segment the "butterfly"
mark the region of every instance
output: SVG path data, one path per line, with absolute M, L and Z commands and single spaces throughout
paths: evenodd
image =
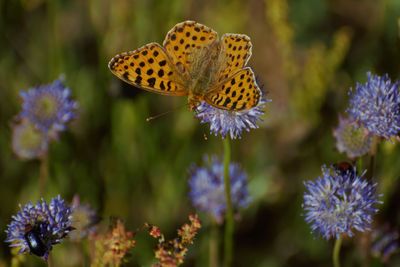
M 252 44 L 249 37 L 243 34 L 225 34 L 219 39 L 217 33 L 208 27 L 194 21 L 186 21 L 177 24 L 168 32 L 162 46 L 154 42 L 145 45 L 133 51 L 121 53 L 112 58 L 108 65 L 111 72 L 124 81 L 139 88 L 159 94 L 171 96 L 187 96 L 190 110 L 194 110 L 203 101 L 216 108 L 233 111 L 241 111 L 253 108 L 259 103 L 261 96 L 261 91 L 257 83 L 252 69 L 245 66 L 251 55 Z

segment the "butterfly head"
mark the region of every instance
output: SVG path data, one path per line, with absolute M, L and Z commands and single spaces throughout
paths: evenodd
M 197 107 L 200 103 L 202 101 L 202 97 L 201 97 L 198 95 L 194 94 L 190 92 L 189 91 L 188 100 L 188 104 L 190 111 L 196 111 Z

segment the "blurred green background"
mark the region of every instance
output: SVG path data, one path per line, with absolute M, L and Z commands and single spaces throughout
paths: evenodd
M 194 210 L 188 198 L 188 168 L 193 163 L 200 164 L 203 154 L 223 155 L 221 138 L 209 135 L 209 125 L 203 125 L 185 108 L 178 108 L 186 103 L 187 99 L 160 96 L 130 87 L 112 75 L 107 66 L 109 60 L 119 52 L 133 50 L 152 41 L 161 43 L 169 29 L 177 23 L 188 19 L 195 20 L 214 29 L 221 35 L 226 32 L 244 33 L 252 37 L 253 55 L 249 62 L 271 99 L 259 129 L 243 134 L 242 139 L 233 141 L 233 160 L 240 163 L 249 175 L 249 187 L 253 202 L 241 215 L 237 223 L 235 238 L 235 266 L 329 266 L 333 244 L 312 235 L 302 216 L 303 180 L 317 178 L 322 164 L 346 160 L 346 156 L 337 152 L 332 132 L 338 121 L 338 115 L 344 113 L 348 102 L 347 91 L 356 81 L 365 82 L 367 70 L 380 74 L 387 73 L 394 79 L 399 78 L 400 63 L 399 30 L 400 0 L 252 0 L 248 1 L 144 0 L 129 1 L 93 0 L 0 0 L 0 240 L 4 240 L 6 226 L 21 204 L 39 199 L 39 161 L 19 161 L 11 150 L 11 120 L 21 110 L 19 92 L 34 86 L 51 82 L 62 74 L 80 106 L 79 117 L 50 149 L 50 175 L 45 196 L 47 200 L 58 194 L 70 201 L 75 193 L 99 211 L 106 225 L 110 216 L 122 217 L 128 229 L 135 230 L 147 222 L 159 225 L 168 238 L 175 236 L 176 230 Z M 388 223 L 398 229 L 400 224 L 400 146 L 395 142 L 384 142 L 379 146 L 375 172 L 385 203 L 376 219 L 376 226 Z M 201 213 L 204 226 L 187 256 L 186 266 L 208 266 L 209 219 Z M 383 266 L 378 259 L 365 260 L 361 234 L 354 239 L 345 241 L 342 256 L 343 266 Z M 140 233 L 127 266 L 149 266 L 153 259 L 154 240 Z M 59 266 L 80 266 L 79 245 L 66 242 L 53 248 L 54 262 Z M 9 266 L 11 255 L 6 243 L 0 242 L 0 266 Z M 21 266 L 45 266 L 41 260 L 29 255 Z M 145 118 L 176 108 L 180 109 L 149 123 Z M 400 257 L 394 256 L 386 266 L 400 266 Z M 369 156 L 363 161 L 368 165 Z

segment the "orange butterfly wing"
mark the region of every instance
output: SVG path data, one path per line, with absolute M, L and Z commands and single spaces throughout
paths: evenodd
M 169 58 L 162 47 L 156 43 L 150 43 L 136 50 L 119 54 L 112 58 L 109 64 L 109 68 L 112 72 L 114 74 L 125 82 L 152 92 L 165 95 L 178 96 L 183 96 L 188 94 L 186 89 L 179 83 L 179 75 L 172 64 Z
M 192 21 L 186 21 L 181 23 L 176 24 L 168 33 L 163 43 L 164 47 L 171 59 L 178 69 L 185 73 L 188 70 L 191 63 L 191 55 L 196 49 L 200 49 L 209 45 L 216 41 L 218 37 L 217 33 L 213 30 L 208 27 L 196 22 Z
M 215 88 L 209 92 L 205 96 L 205 101 L 209 104 L 217 108 L 226 110 L 237 111 L 241 111 L 250 109 L 254 107 L 259 103 L 261 96 L 261 91 L 256 81 L 253 71 L 248 67 L 238 71 L 238 72 L 229 79 L 220 84 Z

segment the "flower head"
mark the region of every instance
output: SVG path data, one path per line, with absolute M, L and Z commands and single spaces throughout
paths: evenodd
M 365 127 L 370 132 L 375 135 L 380 136 L 385 138 L 389 138 L 398 134 L 400 130 L 400 101 L 399 82 L 397 81 L 393 83 L 387 74 L 383 76 L 374 75 L 368 72 L 367 75 L 368 79 L 365 84 L 357 84 L 354 92 L 350 92 L 350 105 L 348 109 L 348 113 Z
M 48 139 L 46 135 L 35 127 L 29 120 L 23 120 L 17 124 L 14 124 L 12 128 L 12 147 L 13 151 L 19 158 L 24 159 L 30 159 L 39 158 L 46 154 L 48 149 Z
M 39 129 L 47 134 L 51 131 L 61 131 L 65 129 L 65 124 L 76 116 L 77 103 L 70 98 L 71 90 L 64 86 L 61 80 L 56 80 L 52 83 L 47 85 L 43 85 L 36 88 L 32 88 L 27 91 L 20 93 L 23 100 L 22 109 L 20 116 L 29 120 Z
M 100 219 L 96 211 L 88 204 L 80 202 L 80 199 L 78 195 L 74 196 L 71 208 L 72 210 L 72 226 L 74 227 L 74 231 L 69 234 L 70 239 L 75 241 L 79 241 L 86 237 L 90 234 L 95 232 L 96 226 Z
M 333 237 L 337 238 L 344 234 L 349 236 L 353 236 L 353 231 L 356 230 L 362 232 L 370 230 L 373 215 L 379 210 L 375 207 L 382 202 L 380 202 L 376 193 L 377 184 L 372 184 L 362 178 L 363 175 L 358 176 L 354 169 L 345 170 L 332 167 L 328 168 L 324 166 L 322 168 L 322 176 L 318 177 L 316 181 L 307 181 L 305 184 L 307 190 L 304 194 L 304 201 L 303 206 L 305 210 L 305 220 L 311 224 L 312 231 L 321 234 L 324 238 L 329 239 Z
M 53 245 L 60 243 L 65 236 L 73 229 L 71 226 L 71 210 L 60 196 L 57 197 L 52 199 L 48 205 L 43 199 L 35 205 L 28 203 L 14 216 L 6 231 L 7 235 L 6 243 L 7 242 L 11 243 L 9 247 L 19 247 L 19 253 L 31 253 L 41 257 L 46 260 L 51 250 Z
M 347 118 L 339 117 L 339 123 L 338 127 L 334 131 L 334 135 L 336 139 L 336 146 L 339 152 L 345 152 L 349 158 L 354 158 L 359 157 L 367 153 L 370 149 L 372 141 L 372 137 L 365 128 L 354 121 Z
M 258 128 L 257 122 L 261 120 L 260 116 L 261 117 L 264 113 L 264 108 L 266 103 L 271 101 L 262 97 L 261 98 L 258 105 L 250 109 L 242 111 L 232 111 L 220 109 L 212 106 L 202 101 L 196 108 L 196 116 L 200 119 L 201 123 L 210 123 L 210 132 L 216 136 L 219 134 L 224 138 L 228 135 L 233 139 L 240 138 L 244 130 L 248 132 L 252 129 Z
M 221 223 L 223 220 L 226 208 L 225 189 L 224 183 L 223 164 L 215 155 L 210 161 L 206 156 L 204 159 L 205 167 L 192 166 L 190 181 L 189 179 L 190 192 L 189 194 L 193 204 L 196 208 L 211 215 L 217 222 Z M 231 163 L 229 167 L 229 174 L 231 182 L 231 194 L 233 207 L 236 209 L 247 206 L 249 204 L 250 200 L 247 187 L 247 176 L 240 168 L 238 164 Z
M 390 229 L 388 226 L 386 226 L 374 230 L 371 237 L 372 241 L 371 251 L 373 256 L 380 258 L 383 262 L 387 263 L 392 255 L 399 252 L 399 246 L 400 236 L 397 230 Z

